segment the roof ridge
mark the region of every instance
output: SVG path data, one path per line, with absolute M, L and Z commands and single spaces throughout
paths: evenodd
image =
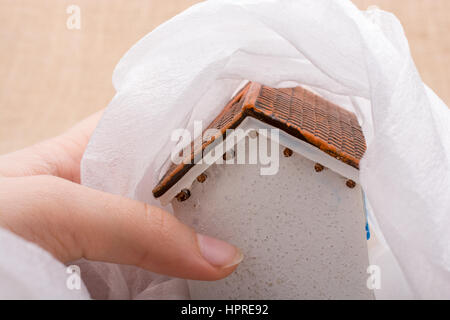
M 225 138 L 227 130 L 236 128 L 248 115 L 282 130 L 291 135 L 315 146 L 321 150 L 341 161 L 359 170 L 359 162 L 366 148 L 364 137 L 355 114 L 341 107 L 302 87 L 276 89 L 254 82 L 250 82 L 237 93 L 204 131 L 212 128 L 220 130 L 220 134 Z M 191 154 L 186 157 L 188 163 L 173 164 L 152 191 L 155 197 L 161 196 L 188 172 L 195 165 L 196 153 L 203 151 L 218 137 L 214 136 L 202 141 L 201 150 L 192 150 Z

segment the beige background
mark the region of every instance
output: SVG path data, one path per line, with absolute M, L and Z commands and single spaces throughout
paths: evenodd
M 114 93 L 111 83 L 111 76 L 115 65 L 130 46 L 158 25 L 198 1 L 194 0 L 0 0 L 0 153 L 11 151 L 28 145 L 61 132 L 84 117 L 106 106 Z M 353 0 L 362 10 L 374 4 L 397 15 L 403 24 L 412 49 L 413 56 L 424 81 L 436 91 L 446 103 L 450 106 L 450 35 L 450 0 Z M 67 14 L 66 9 L 71 3 L 81 6 L 81 30 L 68 30 L 66 26 Z

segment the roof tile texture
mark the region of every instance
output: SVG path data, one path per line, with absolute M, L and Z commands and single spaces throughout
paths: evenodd
M 365 140 L 355 114 L 340 107 L 301 87 L 282 89 L 276 89 L 255 83 L 250 83 L 239 92 L 227 105 L 211 124 L 207 128 L 215 128 L 220 130 L 224 137 L 227 129 L 236 128 L 246 116 L 250 116 L 260 120 L 280 129 L 297 138 L 307 142 L 319 148 L 323 151 L 343 162 L 358 169 L 360 160 L 366 149 Z M 201 143 L 201 150 L 193 150 L 190 156 L 190 164 L 172 164 L 166 173 L 153 191 L 154 197 L 159 197 L 172 187 L 187 172 L 191 169 L 201 153 L 215 139 L 212 138 Z
M 357 168 L 366 148 L 365 140 L 360 126 L 354 114 L 334 104 L 329 102 L 309 91 L 301 87 L 286 89 L 274 89 L 262 85 L 254 107 L 254 108 L 263 112 L 270 117 L 289 127 L 294 128 L 304 135 L 307 141 L 349 164 Z

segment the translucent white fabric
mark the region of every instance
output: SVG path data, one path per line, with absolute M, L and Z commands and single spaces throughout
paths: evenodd
M 450 195 L 450 113 L 446 106 L 422 81 L 411 57 L 407 41 L 400 23 L 392 14 L 375 9 L 362 13 L 348 0 L 211 0 L 196 5 L 155 29 L 129 50 L 116 67 L 112 80 L 117 91 L 90 142 L 82 162 L 82 183 L 91 187 L 155 204 L 151 191 L 157 181 L 175 143 L 170 140 L 171 131 L 180 128 L 192 128 L 194 120 L 204 120 L 206 124 L 215 117 L 243 80 L 257 81 L 275 87 L 303 85 L 357 113 L 367 140 L 368 149 L 361 162 L 360 179 L 374 216 L 379 223 L 373 228 L 382 232 L 412 290 L 412 296 L 420 298 L 450 298 Z M 105 269 L 99 274 L 105 276 L 102 297 L 129 297 L 122 292 L 130 292 L 121 275 Z M 396 287 L 396 277 L 385 277 L 390 280 L 388 288 Z M 173 288 L 172 294 L 177 295 L 184 290 L 182 286 Z M 382 297 L 397 297 L 388 293 Z M 51 265 L 41 265 L 49 270 Z
M 78 261 L 65 266 L 44 250 L 32 243 L 28 242 L 8 231 L 0 228 L 0 299 L 139 299 L 189 299 L 189 293 L 185 279 L 172 279 L 130 266 L 122 266 L 98 262 Z M 73 265 L 78 270 L 74 273 Z

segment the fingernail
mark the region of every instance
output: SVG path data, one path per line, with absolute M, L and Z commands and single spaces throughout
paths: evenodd
M 202 256 L 211 264 L 217 267 L 226 268 L 239 264 L 243 259 L 243 255 L 241 251 L 237 248 L 231 245 L 224 241 L 207 236 L 199 234 L 197 234 L 198 243 Z

